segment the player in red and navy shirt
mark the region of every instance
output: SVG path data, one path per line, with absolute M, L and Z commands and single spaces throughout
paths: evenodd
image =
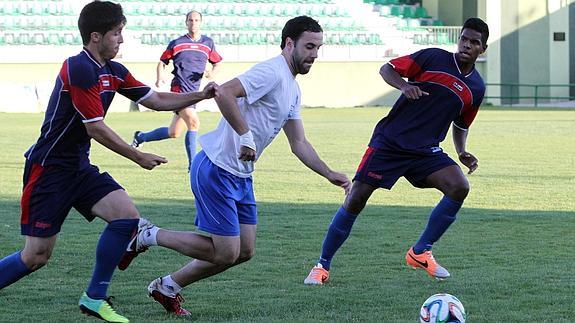
M 98 217 L 106 221 L 107 225 L 100 237 L 96 252 L 96 262 L 91 281 L 79 304 L 83 312 L 107 321 L 128 322 L 126 318 L 116 313 L 108 301 L 107 292 L 113 273 L 139 224 L 145 224 L 127 193 L 108 173 L 101 173 L 98 168 L 90 163 L 89 157 L 91 138 L 111 150 L 149 170 L 168 161 L 163 157 L 139 151 L 121 139 L 104 121 L 109 107 L 116 92 L 151 109 L 167 111 L 185 107 L 214 96 L 217 86 L 210 83 L 203 92 L 180 93 L 159 93 L 135 79 L 123 65 L 112 60 L 116 55 L 123 40 L 122 33 L 126 20 L 120 5 L 105 1 L 95 1 L 86 5 L 81 12 L 78 23 L 84 46 L 82 52 L 65 60 L 57 77 L 37 142 L 25 154 L 26 160 L 23 179 L 24 186 L 21 201 L 21 232 L 26 238 L 24 249 L 0 259 L 0 290 L 45 265 L 51 256 L 60 229 L 71 208 L 76 208 L 89 222 Z
M 186 15 L 186 25 L 189 33 L 171 41 L 163 53 L 157 66 L 157 77 L 156 86 L 160 87 L 165 81 L 163 75 L 164 70 L 171 60 L 173 64 L 171 87 L 171 92 L 189 92 L 198 90 L 202 79 L 205 75 L 209 79 L 213 78 L 222 58 L 215 48 L 214 42 L 210 37 L 201 34 L 200 28 L 202 21 L 201 12 L 191 11 Z M 188 170 L 196 152 L 196 142 L 200 121 L 193 106 L 179 111 L 174 115 L 170 127 L 160 127 L 148 132 L 135 131 L 132 146 L 137 147 L 146 142 L 155 141 L 179 137 L 186 126 L 187 130 L 185 137 L 185 147 L 188 159 Z M 211 70 L 205 70 L 208 62 L 212 65 Z
M 435 261 L 431 251 L 432 246 L 445 232 L 454 220 L 469 191 L 469 184 L 460 167 L 438 145 L 444 140 L 451 124 L 454 143 L 459 159 L 472 173 L 478 166 L 478 159 L 466 150 L 467 133 L 481 103 L 485 92 L 484 82 L 474 66 L 477 57 L 487 49 L 487 41 L 489 33 L 487 24 L 478 18 L 470 18 L 464 23 L 458 43 L 458 50 L 455 54 L 436 48 L 425 49 L 412 54 L 394 59 L 381 67 L 380 74 L 386 82 L 402 92 L 389 114 L 376 125 L 367 150 L 361 161 L 355 176 L 352 188 L 343 205 L 336 213 L 324 239 L 321 257 L 304 281 L 305 284 L 321 285 L 328 280 L 331 261 L 335 253 L 349 236 L 354 222 L 373 192 L 378 188 L 390 189 L 400 177 L 405 177 L 414 187 L 438 189 L 445 195 L 431 213 L 427 226 L 418 240 L 406 254 L 407 265 L 426 270 L 429 275 L 438 279 L 450 277 L 449 272 Z

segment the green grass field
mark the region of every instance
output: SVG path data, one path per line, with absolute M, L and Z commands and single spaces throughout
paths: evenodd
M 191 310 L 195 321 L 288 322 L 350 321 L 365 322 L 417 322 L 421 303 L 432 294 L 443 291 L 455 295 L 463 302 L 468 314 L 468 322 L 572 322 L 575 305 L 575 110 L 508 110 L 489 108 L 479 113 L 468 139 L 468 150 L 480 159 L 480 167 L 470 178 L 472 190 L 456 222 L 434 249 L 435 257 L 452 273 L 452 278 L 443 282 L 432 280 L 422 271 L 413 271 L 404 265 L 404 255 L 426 224 L 428 214 L 441 196 L 437 191 L 414 189 L 403 179 L 390 191 L 377 191 L 355 225 L 351 236 L 333 260 L 330 283 L 320 287 L 303 286 L 303 280 L 319 255 L 324 234 L 333 214 L 343 201 L 343 192 L 306 168 L 290 153 L 285 136 L 280 135 L 256 164 L 255 189 L 259 205 L 259 224 L 256 256 L 249 262 L 184 289 L 185 307 Z M 77 303 L 91 276 L 96 242 L 104 224 L 100 219 L 88 224 L 75 210 L 69 216 L 59 237 L 53 257 L 47 267 L 0 291 L 0 322 L 66 322 L 97 321 L 79 314 Z M 93 143 L 92 161 L 117 179 L 134 199 L 141 213 L 162 227 L 192 231 L 195 208 L 189 187 L 183 138 L 147 144 L 142 149 L 166 156 L 170 162 L 152 171 L 147 171 Z M 389 109 L 366 108 L 362 109 L 306 109 L 303 114 L 308 137 L 320 154 L 331 166 L 352 176 L 369 140 L 373 127 Z M 0 114 L 0 258 L 23 247 L 19 226 L 19 203 L 24 152 L 38 136 L 42 115 Z M 186 321 L 165 315 L 162 307 L 146 297 L 146 287 L 151 280 L 174 271 L 190 260 L 170 250 L 155 248 L 138 257 L 127 272 L 117 272 L 108 293 L 116 297 L 114 304 L 118 311 L 135 322 Z M 134 129 L 147 129 L 168 123 L 172 115 L 165 113 L 127 113 L 108 115 L 107 122 L 129 142 Z M 202 131 L 212 130 L 220 116 L 215 113 L 201 113 Z M 450 153 L 454 150 L 449 135 L 442 147 Z

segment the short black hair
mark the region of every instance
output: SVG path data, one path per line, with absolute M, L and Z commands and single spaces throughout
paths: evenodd
M 187 21 L 192 13 L 198 13 L 200 16 L 200 20 L 204 20 L 203 19 L 202 13 L 196 10 L 193 10 L 189 11 L 186 15 L 186 21 Z
M 294 42 L 305 32 L 323 32 L 322 28 L 318 22 L 312 18 L 307 16 L 299 16 L 288 20 L 282 30 L 281 43 L 280 48 L 284 49 L 286 42 L 286 40 L 289 36 Z
M 104 35 L 109 31 L 121 24 L 125 24 L 127 20 L 123 13 L 122 5 L 107 1 L 94 1 L 86 5 L 85 5 L 80 14 L 78 21 L 78 26 L 82 39 L 83 44 L 86 45 L 90 42 L 90 36 L 92 32 L 97 32 Z
M 484 48 L 487 46 L 487 42 L 489 35 L 489 29 L 487 24 L 481 19 L 476 17 L 471 17 L 473 18 L 468 18 L 464 23 L 463 28 L 462 26 L 461 33 L 466 28 L 474 30 L 482 34 L 481 38 L 482 44 Z

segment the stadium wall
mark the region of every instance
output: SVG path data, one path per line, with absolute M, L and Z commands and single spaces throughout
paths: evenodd
M 302 92 L 302 105 L 312 107 L 342 107 L 392 105 L 399 93 L 384 82 L 379 75 L 379 68 L 386 60 L 379 62 L 316 62 L 309 74 L 297 76 Z M 0 111 L 7 112 L 44 112 L 56 78 L 62 63 L 13 63 L 11 64 L 0 64 L 0 74 L 10 76 L 9 80 L 0 81 L 0 95 L 3 99 L 0 103 Z M 121 62 L 126 65 L 136 78 L 150 85 L 155 83 L 156 62 Z M 223 83 L 247 70 L 257 62 L 223 62 L 216 79 L 217 83 Z M 116 95 L 110 112 L 122 112 L 130 110 L 131 102 L 120 95 Z M 200 109 L 214 110 L 216 108 L 212 101 L 200 105 Z

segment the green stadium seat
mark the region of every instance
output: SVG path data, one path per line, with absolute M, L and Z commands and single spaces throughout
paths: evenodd
M 339 34 L 334 34 L 336 33 L 332 34 L 328 37 L 328 41 L 327 43 L 331 45 L 339 45 L 340 43 L 340 39 Z
M 381 39 L 379 34 L 377 34 L 373 33 L 369 35 L 368 40 L 368 44 L 375 45 L 382 45 L 383 43 L 383 41 Z
M 403 13 L 402 7 L 397 5 L 392 5 L 390 11 L 390 15 L 398 17 L 402 15 Z
M 59 35 L 55 33 L 49 33 L 47 39 L 47 44 L 56 46 L 61 45 L 61 43 Z
M 444 25 L 442 21 L 437 19 L 434 19 L 432 23 L 432 26 L 442 26 Z
M 358 45 L 364 45 L 368 44 L 368 40 L 366 34 L 360 33 L 362 34 L 357 34 L 355 37 L 354 43 Z
M 415 16 L 415 10 L 413 6 L 405 5 L 404 7 L 403 5 L 402 17 L 405 18 L 414 18 Z
M 420 7 L 416 7 L 414 15 L 415 18 L 429 18 L 429 17 L 425 8 L 426 7 L 418 6 Z

